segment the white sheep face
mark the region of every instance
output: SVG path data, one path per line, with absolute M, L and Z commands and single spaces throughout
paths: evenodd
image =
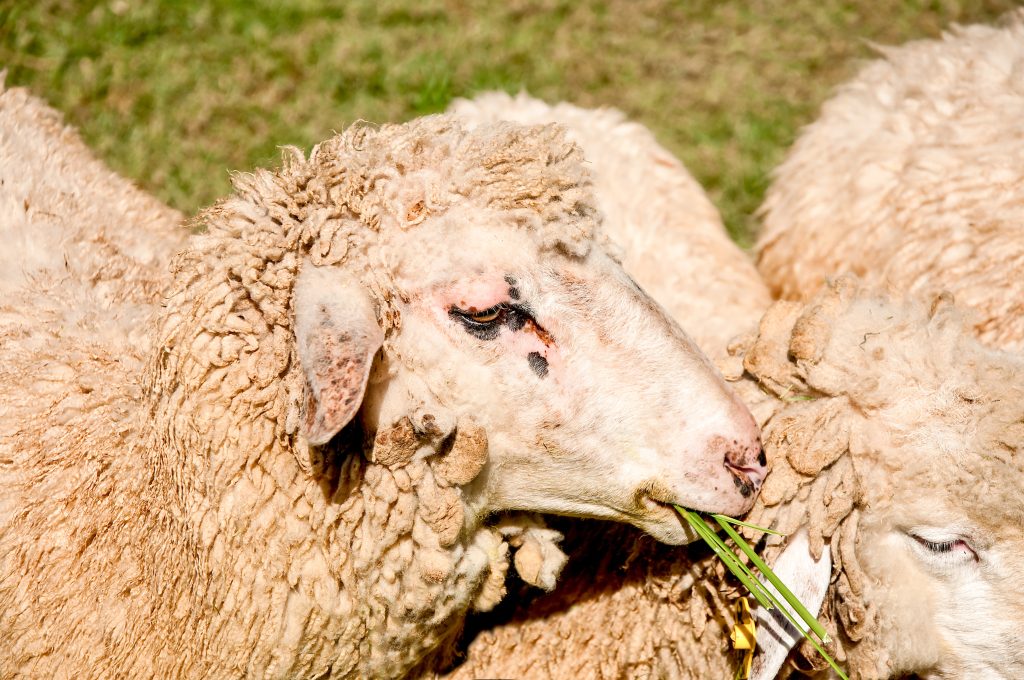
M 981 448 L 994 443 L 978 441 L 979 450 L 968 458 L 920 456 L 927 464 L 913 465 L 897 474 L 896 488 L 915 488 L 913 498 L 871 499 L 872 510 L 862 519 L 859 540 L 861 563 L 870 579 L 866 600 L 898 635 L 880 632 L 886 648 L 880 658 L 888 660 L 888 672 L 915 672 L 923 678 L 1018 678 L 1024 671 L 1024 652 L 1019 645 L 1020 620 L 1024 615 L 1024 545 L 1021 540 L 1021 524 L 1024 508 L 1018 493 L 1008 498 L 999 488 L 1024 489 L 1024 477 L 1005 450 Z
M 737 515 L 748 510 L 765 472 L 758 432 L 750 414 L 696 347 L 599 247 L 582 258 L 540 246 L 532 232 L 512 222 L 508 214 L 467 207 L 427 220 L 403 236 L 392 233 L 374 258 L 393 272 L 402 325 L 384 344 L 383 368 L 370 380 L 364 417 L 371 432 L 415 413 L 429 413 L 442 427 L 471 422 L 487 431 L 489 450 L 485 470 L 465 492 L 478 516 L 494 511 L 520 509 L 626 521 L 643 528 L 662 541 L 678 544 L 689 539 L 670 503 Z
M 1024 610 L 1024 542 L 1022 538 L 1024 471 L 1020 466 L 1024 439 L 1024 394 L 1009 356 L 974 347 L 974 352 L 956 355 L 957 366 L 943 385 L 905 386 L 901 398 L 876 411 L 855 427 L 861 442 L 854 452 L 865 495 L 857 542 L 859 562 L 867 578 L 864 600 L 881 625 L 867 627 L 866 639 L 853 652 L 871 657 L 881 678 L 913 673 L 925 678 L 1016 678 L 1024 674 L 1024 652 L 1017 643 Z M 912 488 L 912 494 L 895 491 Z
M 777 526 L 791 532 L 794 520 L 803 522 L 824 541 L 828 541 L 835 564 L 823 615 L 833 623 L 852 678 L 1015 678 L 1024 674 L 1024 655 L 1016 644 L 1024 611 L 1024 535 L 1021 530 L 1024 510 L 1024 363 L 1019 355 L 985 348 L 966 329 L 948 295 L 923 303 L 914 300 L 894 301 L 843 276 L 806 306 L 778 302 L 762 319 L 759 340 L 746 356 L 748 370 L 763 384 L 773 385 L 783 400 L 792 390 L 806 393 L 781 407 L 764 427 L 774 469 L 760 498 L 769 505 L 796 511 Z M 792 573 L 810 571 L 796 562 Z M 773 668 L 757 678 L 774 677 Z M 754 516 L 762 524 L 771 516 Z M 801 654 L 814 654 L 806 645 Z

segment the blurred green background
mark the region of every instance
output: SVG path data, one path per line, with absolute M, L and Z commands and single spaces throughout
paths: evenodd
M 0 0 L 0 65 L 8 68 L 7 83 L 28 86 L 63 111 L 93 148 L 116 169 L 180 209 L 191 212 L 228 191 L 228 170 L 277 163 L 279 144 L 307 147 L 356 120 L 396 121 L 444 109 L 452 98 L 495 88 L 590 106 L 613 105 L 650 127 L 664 145 L 681 157 L 719 206 L 735 239 L 748 246 L 755 225 L 751 215 L 761 200 L 772 167 L 829 93 L 871 55 L 871 43 L 891 44 L 939 34 L 948 24 L 990 21 L 1020 3 L 1007 0 L 775 0 L 670 2 L 666 0 L 440 0 L 264 1 L 112 0 L 104 3 L 49 0 Z

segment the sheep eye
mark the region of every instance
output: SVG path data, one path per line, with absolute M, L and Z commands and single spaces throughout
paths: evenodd
M 499 305 L 477 313 L 467 314 L 466 317 L 475 323 L 486 324 L 490 323 L 499 319 L 504 309 Z
M 929 553 L 944 560 L 955 560 L 962 561 L 969 560 L 978 561 L 978 555 L 969 542 L 961 538 L 952 538 L 948 540 L 932 540 L 916 533 L 910 532 L 910 536 Z
M 481 311 L 465 311 L 452 306 L 449 311 L 450 317 L 460 322 L 466 332 L 482 340 L 492 340 L 498 336 L 502 327 L 505 323 L 508 311 L 507 306 L 503 303 Z
M 520 331 L 529 324 L 546 338 L 545 344 L 552 339 L 537 323 L 529 306 L 524 303 L 514 303 L 506 301 L 481 311 L 466 311 L 453 306 L 449 308 L 449 316 L 454 320 L 460 322 L 466 332 L 482 340 L 492 340 L 498 337 L 503 327 L 514 333 Z

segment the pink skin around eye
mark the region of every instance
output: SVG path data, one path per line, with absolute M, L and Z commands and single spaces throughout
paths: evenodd
M 508 290 L 509 286 L 501 277 L 492 279 L 478 279 L 461 283 L 457 286 L 442 289 L 437 296 L 437 302 L 446 314 L 453 307 L 466 312 L 481 312 L 498 304 L 509 300 Z
M 448 313 L 453 307 L 466 312 L 481 312 L 503 303 L 514 303 L 509 294 L 510 284 L 502 277 L 462 281 L 456 286 L 441 289 L 434 297 L 434 306 L 439 318 L 448 319 Z M 542 369 L 545 377 L 549 375 L 557 380 L 562 368 L 560 353 L 552 335 L 529 320 L 522 328 L 515 332 L 504 328 L 499 338 L 508 350 L 526 359 L 535 354 L 531 367 L 536 364 L 536 355 L 543 359 L 546 370 Z

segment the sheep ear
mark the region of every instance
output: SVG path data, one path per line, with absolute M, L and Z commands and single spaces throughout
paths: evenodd
M 777 576 L 790 587 L 792 591 L 813 615 L 817 616 L 821 609 L 831 576 L 832 564 L 829 545 L 825 545 L 820 558 L 816 562 L 812 557 L 806 530 L 801 530 L 791 538 L 789 544 L 772 567 Z M 755 680 L 770 680 L 777 677 L 791 650 L 804 639 L 802 632 L 795 629 L 778 609 L 767 611 L 759 606 L 755 613 L 757 636 L 757 645 L 760 651 L 754 658 L 750 679 Z M 771 584 L 765 584 L 781 599 Z
M 305 378 L 304 410 L 301 420 L 301 432 L 313 446 L 323 445 L 352 420 L 362 403 L 374 355 L 383 344 L 384 336 L 376 318 L 373 304 L 363 287 L 336 267 L 318 267 L 305 261 L 294 288 L 295 333 L 297 353 Z

